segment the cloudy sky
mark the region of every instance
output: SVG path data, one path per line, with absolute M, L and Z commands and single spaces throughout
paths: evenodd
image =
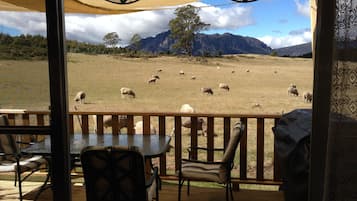
M 262 41 L 273 48 L 283 47 L 305 43 L 311 41 L 309 0 L 261 0 L 251 3 L 238 4 L 230 0 L 202 0 L 193 4 L 195 6 L 200 7 L 199 14 L 203 22 L 210 24 L 209 29 L 203 32 L 207 34 L 222 33 L 227 32 L 238 35 L 254 37 Z M 138 34 L 143 38 L 154 36 L 169 29 L 168 22 L 175 17 L 174 12 L 175 8 L 141 12 L 119 15 L 98 15 L 66 14 L 65 22 L 66 36 L 69 39 L 95 43 L 102 43 L 102 39 L 105 34 L 111 32 L 117 32 L 121 40 L 120 45 L 125 46 L 134 34 Z M 7 33 L 12 35 L 27 34 L 37 34 L 46 35 L 46 30 L 45 13 L 0 12 L 0 32 Z

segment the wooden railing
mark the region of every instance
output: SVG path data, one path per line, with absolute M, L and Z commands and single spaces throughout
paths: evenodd
M 274 144 L 274 136 L 270 128 L 275 125 L 282 115 L 258 114 L 200 114 L 152 112 L 148 113 L 126 112 L 90 112 L 72 111 L 69 116 L 69 130 L 70 134 L 77 133 L 87 134 L 96 132 L 98 135 L 109 134 L 117 135 L 121 133 L 135 134 L 135 123 L 141 119 L 143 127 L 142 134 L 150 134 L 150 128 L 154 126 L 157 130 L 156 135 L 172 135 L 171 145 L 174 147 L 166 155 L 161 157 L 156 163 L 159 165 L 161 177 L 168 179 L 176 179 L 175 172 L 179 167 L 181 158 L 186 156 L 186 147 L 201 145 L 211 148 L 226 147 L 229 139 L 234 122 L 239 121 L 244 123 L 246 127 L 237 152 L 236 159 L 238 165 L 234 168 L 238 170 L 233 173 L 233 183 L 264 184 L 281 185 L 280 166 L 277 159 Z M 11 125 L 49 125 L 50 113 L 47 111 L 25 111 L 16 113 L 6 112 L 1 112 L 7 114 Z M 203 157 L 210 162 L 219 159 L 211 150 L 204 155 L 194 152 L 192 156 L 196 158 Z M 207 131 L 205 135 L 200 135 L 201 131 L 198 128 L 198 121 L 199 117 L 205 119 Z M 182 128 L 183 119 L 191 119 L 191 129 Z M 124 116 L 126 120 L 126 127 L 121 129 L 121 126 L 118 120 L 123 118 Z M 110 127 L 105 128 L 105 120 L 111 116 L 112 122 Z M 265 164 L 268 159 L 270 161 L 268 165 Z M 31 138 L 34 139 L 41 140 L 41 138 Z M 266 172 L 270 172 L 268 177 Z

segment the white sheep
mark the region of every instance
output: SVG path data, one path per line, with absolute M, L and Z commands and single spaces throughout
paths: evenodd
M 179 75 L 185 75 L 184 71 L 182 70 L 180 70 L 179 73 Z
M 207 125 L 203 118 L 201 117 L 200 116 L 197 120 L 197 131 L 201 131 L 204 136 L 206 136 L 207 132 Z M 191 128 L 191 119 L 187 117 L 188 119 L 187 118 L 184 122 L 183 120 L 182 127 L 188 128 Z
M 120 90 L 120 91 L 122 98 L 125 98 L 127 96 L 134 98 L 136 97 L 135 92 L 131 89 L 126 87 L 122 87 Z
M 304 101 L 305 102 L 310 102 L 311 103 L 313 98 L 313 94 L 310 92 L 305 92 L 303 93 Z
M 122 128 L 126 128 L 128 125 L 128 119 L 126 115 L 119 115 L 118 118 L 118 125 L 119 133 Z M 103 127 L 105 128 L 112 127 L 113 123 L 112 116 L 103 116 Z M 95 115 L 93 115 L 94 129 L 95 134 L 97 131 L 97 120 Z
M 136 122 L 134 129 L 135 134 L 143 134 L 144 130 L 143 132 L 143 121 L 140 121 Z M 151 124 L 150 125 L 150 134 L 156 134 L 158 133 L 156 127 Z
M 152 78 L 159 79 L 160 79 L 159 75 L 152 75 Z
M 206 88 L 201 88 L 201 91 L 206 94 L 211 95 L 213 95 L 213 90 L 210 88 L 204 87 Z
M 79 91 L 76 95 L 74 99 L 74 101 L 81 103 L 80 104 L 84 103 L 86 95 L 85 92 L 81 91 Z
M 191 76 L 191 80 L 196 80 L 196 76 Z
M 219 88 L 221 89 L 225 89 L 223 90 L 229 91 L 230 89 L 228 84 L 224 83 L 219 83 Z

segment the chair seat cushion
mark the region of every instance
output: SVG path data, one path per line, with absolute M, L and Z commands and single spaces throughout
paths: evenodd
M 26 171 L 31 171 L 35 169 L 39 169 L 41 165 L 47 164 L 47 160 L 41 156 L 33 156 L 29 157 L 21 158 L 20 163 L 20 169 L 21 173 L 25 172 Z M 5 160 L 0 162 L 0 172 L 10 172 L 17 171 L 17 165 L 15 161 L 13 160 Z
M 226 170 L 227 169 L 222 166 L 222 164 L 208 164 L 191 161 L 187 161 L 183 160 L 181 164 L 182 165 L 181 172 L 183 178 L 188 178 L 194 180 L 200 180 L 216 182 L 221 183 L 226 183 L 227 174 Z

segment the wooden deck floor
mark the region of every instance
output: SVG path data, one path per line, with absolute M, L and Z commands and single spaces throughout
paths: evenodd
M 186 188 L 183 188 L 182 197 L 182 201 L 225 201 L 225 192 L 224 188 L 213 188 L 191 187 L 191 192 L 190 196 L 186 196 Z M 273 191 L 251 190 L 242 189 L 239 191 L 234 193 L 234 200 L 239 201 L 284 201 L 283 194 L 282 192 Z M 18 201 L 18 188 L 14 186 L 13 181 L 0 181 L 0 200 L 13 201 Z M 160 201 L 177 201 L 177 185 L 164 182 L 162 188 L 160 192 Z M 24 182 L 24 201 L 28 201 L 33 200 L 36 190 L 41 184 L 37 182 Z M 72 186 L 72 201 L 85 201 L 85 190 L 83 186 L 77 185 Z M 52 200 L 52 194 L 50 188 L 41 194 L 38 201 L 47 201 Z

